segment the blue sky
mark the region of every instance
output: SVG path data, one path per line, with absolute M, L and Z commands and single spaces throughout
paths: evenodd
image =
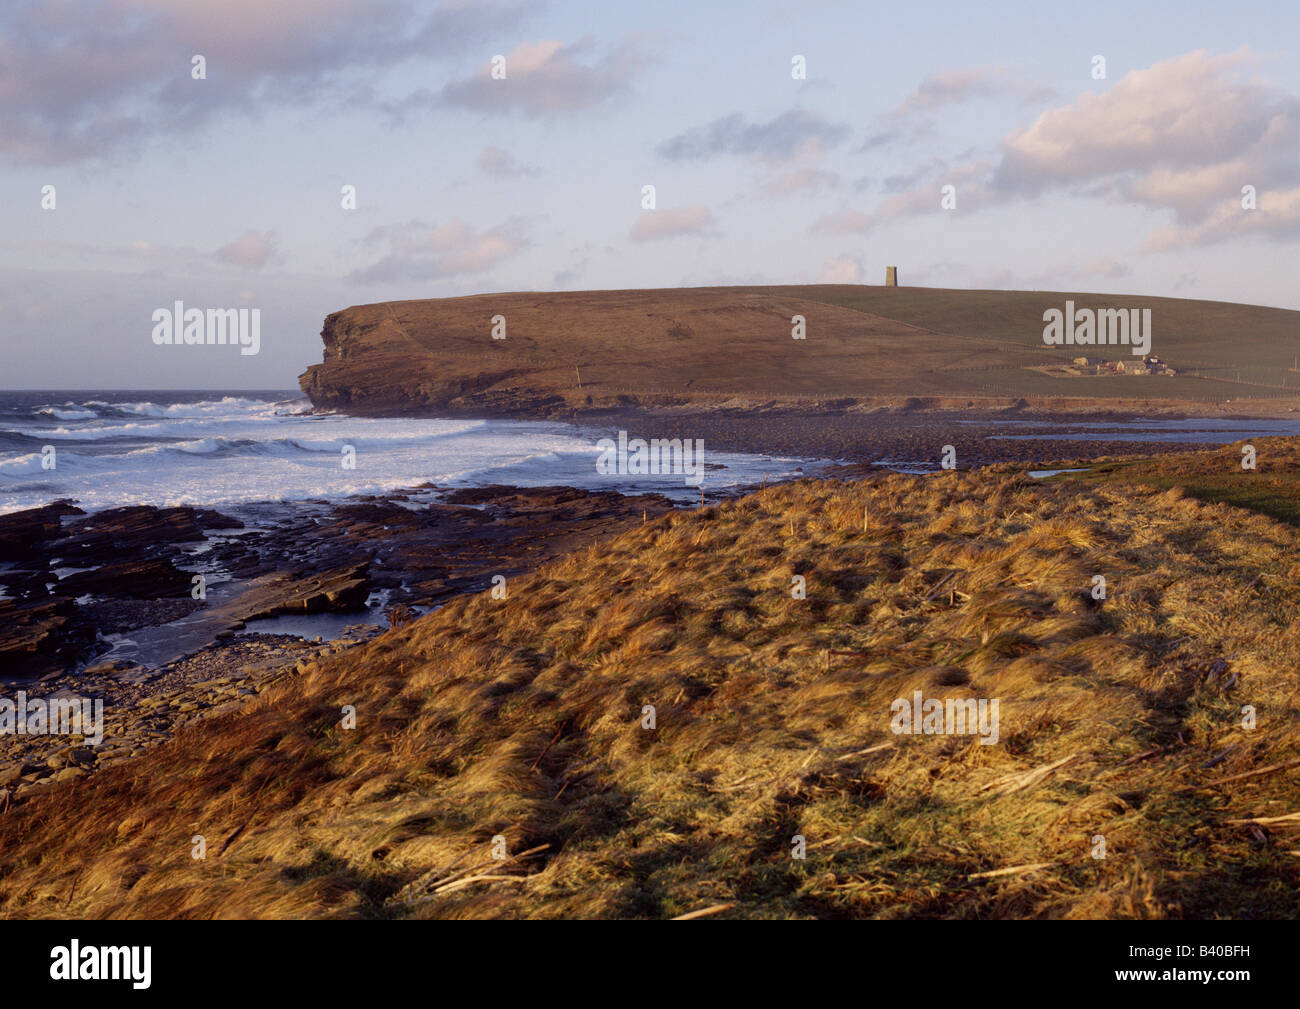
M 385 0 L 51 0 L 7 4 L 0 16 L 0 208 L 1 388 L 287 388 L 320 354 L 320 320 L 348 304 L 498 291 L 818 282 L 881 283 L 885 264 L 898 264 L 904 283 L 946 287 L 1066 289 L 1218 299 L 1300 308 L 1295 269 L 1300 223 L 1300 21 L 1297 4 L 912 4 L 698 2 L 685 7 L 596 3 L 404 3 Z M 260 307 L 262 352 L 244 357 L 227 347 L 155 347 L 150 313 L 179 299 L 194 307 Z M 341 186 L 356 186 L 357 209 L 340 208 Z M 656 210 L 641 210 L 643 185 L 656 186 Z M 207 79 L 191 79 L 192 55 L 205 56 Z M 504 54 L 507 79 L 492 80 L 489 63 Z M 41 209 L 44 185 L 56 186 L 57 209 Z M 793 56 L 806 58 L 807 80 L 791 79 Z M 1256 186 L 1257 209 L 1242 208 L 1242 186 Z M 942 186 L 955 186 L 956 209 L 941 207 Z M 1105 79 L 1092 77 L 1097 55 L 1106 58 Z

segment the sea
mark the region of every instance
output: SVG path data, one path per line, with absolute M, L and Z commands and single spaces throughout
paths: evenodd
M 314 413 L 298 391 L 98 391 L 0 392 L 0 515 L 68 498 L 88 513 L 128 505 L 212 507 L 239 519 L 248 530 L 352 497 L 406 491 L 413 507 L 455 488 L 500 484 L 527 487 L 558 485 L 631 494 L 658 492 L 679 503 L 698 503 L 702 490 L 675 474 L 602 474 L 596 467 L 599 440 L 617 433 L 546 422 L 459 419 L 359 418 L 336 413 Z M 1170 440 L 1212 443 L 1265 434 L 1297 433 L 1297 421 L 1140 420 L 1062 425 L 1038 421 L 990 422 L 989 437 Z M 168 624 L 103 636 L 100 659 L 121 657 L 155 667 L 204 646 L 217 629 L 202 610 Z M 815 474 L 833 461 L 712 451 L 705 444 L 703 490 L 710 501 L 761 483 Z M 244 633 L 280 633 L 330 639 L 356 623 L 384 624 L 386 598 L 379 592 L 361 613 L 288 615 L 250 622 Z M 214 602 L 239 589 L 228 574 L 206 560 L 207 542 L 193 547 L 186 569 L 206 573 Z M 901 472 L 930 473 L 933 461 L 880 460 L 881 464 Z M 218 529 L 209 538 L 239 534 Z
M 679 474 L 599 474 L 597 441 L 611 432 L 584 431 L 569 424 L 511 420 L 359 418 L 336 413 L 310 413 L 310 402 L 297 391 L 109 391 L 0 391 L 0 514 L 70 498 L 88 512 L 129 505 L 222 507 L 267 502 L 336 501 L 357 495 L 372 495 L 431 484 L 443 489 L 499 484 L 527 487 L 559 485 L 632 494 L 658 492 L 678 502 L 699 501 L 701 490 Z M 713 452 L 704 444 L 704 490 L 710 497 L 746 486 L 801 475 L 814 461 L 762 455 Z

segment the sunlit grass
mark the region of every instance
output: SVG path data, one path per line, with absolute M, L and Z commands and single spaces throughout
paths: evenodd
M 1264 516 L 1104 472 L 1092 480 L 1035 481 L 1015 472 L 890 476 L 863 482 L 799 481 L 701 510 L 671 514 L 511 581 L 506 600 L 466 596 L 365 646 L 327 658 L 234 715 L 196 726 L 141 758 L 33 798 L 0 817 L 0 909 L 13 916 L 667 917 L 723 902 L 739 917 L 1295 917 L 1300 883 L 1295 830 L 1226 822 L 1297 811 L 1294 768 L 1217 787 L 1187 788 L 1294 759 L 1300 752 L 1299 531 Z M 988 747 L 972 736 L 898 736 L 890 731 L 890 702 L 920 689 L 926 697 L 999 699 L 1000 741 Z M 1260 439 L 1261 477 L 1278 476 L 1293 443 Z M 498 835 L 509 854 L 541 849 L 512 863 L 491 857 Z M 338 729 L 343 704 L 356 706 L 357 729 Z M 208 859 L 191 859 L 193 834 L 207 838 Z M 1242 706 L 1254 706 L 1258 727 L 1242 729 Z M 1106 599 L 1092 597 L 1095 575 L 1106 577 Z M 806 859 L 792 858 L 796 834 L 805 840 Z

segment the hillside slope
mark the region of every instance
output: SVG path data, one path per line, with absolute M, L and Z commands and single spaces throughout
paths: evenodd
M 1016 473 L 981 472 L 781 485 L 730 503 L 666 516 L 509 583 L 507 598 L 462 597 L 411 625 L 313 666 L 235 714 L 190 728 L 142 758 L 98 773 L 91 784 L 59 784 L 0 815 L 0 910 L 7 916 L 668 917 L 723 903 L 733 917 L 1295 917 L 1300 910 L 1296 783 L 1300 776 L 1300 600 L 1300 535 L 1289 524 L 1144 486 L 1035 483 Z M 999 741 L 987 746 L 971 735 L 895 735 L 890 707 L 918 690 L 928 697 L 999 700 Z M 207 860 L 190 857 L 195 834 L 207 838 Z M 356 729 L 339 727 L 344 705 L 356 706 Z M 1089 594 L 1097 573 L 1108 580 L 1104 602 Z M 791 594 L 794 576 L 806 579 L 806 599 Z M 1256 711 L 1256 728 L 1241 727 L 1245 705 Z M 509 859 L 491 857 L 498 835 Z M 799 834 L 807 857 L 791 857 Z
M 909 396 L 968 398 L 1022 396 L 1203 401 L 1296 393 L 1283 383 L 1300 338 L 1300 312 L 1202 301 L 1060 292 L 1017 292 L 818 285 L 549 293 L 514 293 L 357 306 L 328 316 L 323 330 L 324 360 L 302 374 L 301 385 L 317 407 L 371 413 L 472 411 L 535 416 L 618 405 L 711 404 L 728 399 L 815 401 Z M 1081 307 L 1151 308 L 1154 351 L 1181 373 L 1177 376 L 1052 377 L 1032 368 L 1064 363 L 1089 349 L 1043 345 L 1043 311 L 1063 307 L 1068 298 Z M 1092 350 L 1096 356 L 1133 360 L 1130 347 L 1116 346 Z M 806 339 L 792 339 L 792 318 L 806 319 Z M 494 317 L 505 318 L 505 339 L 492 338 Z

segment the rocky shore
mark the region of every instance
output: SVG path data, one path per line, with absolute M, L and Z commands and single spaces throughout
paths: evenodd
M 136 756 L 172 737 L 181 728 L 205 718 L 233 711 L 278 681 L 306 672 L 315 659 L 355 646 L 380 632 L 375 625 L 360 625 L 338 640 L 309 642 L 288 635 L 255 635 L 213 645 L 157 668 L 118 663 L 107 663 L 47 679 L 24 689 L 25 696 L 51 700 L 58 698 L 93 698 L 103 701 L 102 743 L 95 745 L 84 733 L 72 735 L 0 734 L 0 808 L 56 782 L 86 778 L 96 771 Z M 6 694 L 11 696 L 24 685 L 14 682 L 7 685 Z
M 245 509 L 243 519 L 208 509 L 132 507 L 87 514 L 68 501 L 0 516 L 0 698 L 93 698 L 104 703 L 103 743 L 91 747 L 82 736 L 0 733 L 0 809 L 51 782 L 74 778 L 139 754 L 196 720 L 232 709 L 325 654 L 351 647 L 456 595 L 489 587 L 493 576 L 514 577 L 549 559 L 662 515 L 674 506 L 660 495 L 627 496 L 560 487 L 522 488 L 500 486 L 448 491 L 426 486 L 386 496 Z M 320 613 L 361 621 L 330 637 L 258 632 L 258 621 L 280 616 L 309 617 Z
M 176 565 L 184 556 L 183 545 L 200 543 L 213 531 L 242 528 L 241 522 L 206 509 L 133 507 L 114 509 L 89 516 L 70 501 L 59 501 L 43 507 L 0 515 L 0 669 L 6 677 L 29 678 L 58 675 L 92 654 L 102 636 L 177 619 L 193 611 L 199 603 L 191 597 L 191 575 Z
M 626 496 L 556 487 L 527 489 L 499 486 L 441 492 L 428 485 L 392 495 L 247 508 L 241 518 L 208 509 L 128 507 L 87 515 L 69 501 L 0 516 L 0 677 L 17 681 L 59 677 L 109 652 L 119 637 L 162 626 L 177 626 L 194 649 L 256 626 L 256 621 L 278 616 L 328 613 L 369 615 L 365 622 L 383 623 L 382 608 L 400 605 L 422 611 L 456 593 L 486 586 L 492 575 L 512 576 L 553 555 L 673 508 L 661 495 Z
M 1127 424 L 1146 414 L 1111 410 L 1088 413 L 1030 410 L 1024 404 L 993 412 L 981 410 L 930 410 L 919 406 L 896 409 L 856 410 L 832 404 L 794 408 L 771 404 L 754 410 L 736 406 L 702 410 L 691 407 L 610 409 L 583 418 L 582 425 L 602 434 L 623 429 L 643 438 L 699 438 L 710 451 L 745 452 L 840 461 L 856 468 L 884 462 L 903 468 L 939 468 L 944 446 L 953 445 L 958 469 L 968 469 L 999 463 L 1045 464 L 1062 459 L 1186 453 L 1197 446 L 1186 443 L 1152 440 L 1119 440 L 1095 428 L 1098 423 Z

